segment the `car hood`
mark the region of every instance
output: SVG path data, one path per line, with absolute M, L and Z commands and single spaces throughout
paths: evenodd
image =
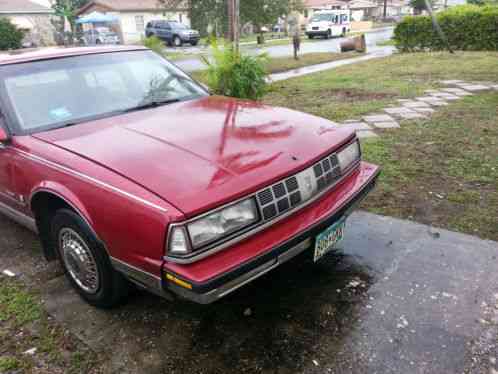
M 287 109 L 271 107 L 257 103 L 212 96 L 205 98 L 98 120 L 70 127 L 34 134 L 37 138 L 97 163 L 129 179 L 174 205 L 189 217 L 248 194 L 307 166 L 346 141 L 352 136 L 352 131 L 341 129 L 330 121 Z

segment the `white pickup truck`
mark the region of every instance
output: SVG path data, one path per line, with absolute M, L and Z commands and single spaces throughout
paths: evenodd
M 336 36 L 343 36 L 351 30 L 350 15 L 350 10 L 324 10 L 315 13 L 306 28 L 306 34 L 310 40 L 317 36 L 321 36 L 326 38 L 330 38 Z

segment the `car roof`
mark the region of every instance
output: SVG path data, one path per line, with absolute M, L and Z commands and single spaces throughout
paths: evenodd
M 0 66 L 4 65 L 28 62 L 76 56 L 117 52 L 148 50 L 145 47 L 136 45 L 131 46 L 109 46 L 87 47 L 54 47 L 35 49 L 23 49 L 0 53 Z

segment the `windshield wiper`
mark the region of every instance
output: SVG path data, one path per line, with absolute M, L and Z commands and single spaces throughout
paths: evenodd
M 181 101 L 178 99 L 166 99 L 168 100 L 157 101 L 159 100 L 150 101 L 136 106 L 131 108 L 126 109 L 122 112 L 128 113 L 129 112 L 144 110 L 147 109 L 154 108 L 173 103 Z

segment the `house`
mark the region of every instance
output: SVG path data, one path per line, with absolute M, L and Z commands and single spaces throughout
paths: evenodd
M 413 14 L 413 9 L 410 5 L 408 0 L 388 0 L 384 3 L 384 0 L 379 0 L 379 6 L 374 13 L 375 18 L 382 18 L 384 14 L 384 5 L 386 6 L 386 16 L 391 18 L 399 18 L 403 16 Z
M 347 2 L 340 0 L 304 0 L 304 10 L 302 14 L 300 14 L 299 21 L 300 25 L 305 25 L 309 23 L 312 18 L 314 13 L 321 10 L 342 9 L 347 9 Z
M 351 20 L 354 22 L 359 22 L 367 20 L 371 20 L 376 13 L 376 9 L 380 6 L 376 3 L 368 0 L 353 0 L 348 3 L 348 7 L 351 11 Z
M 36 45 L 50 45 L 54 44 L 54 34 L 55 30 L 51 22 L 54 12 L 52 8 L 48 4 L 44 4 L 41 0 L 0 0 L 0 17 L 7 17 L 18 27 L 28 32 L 25 40 L 25 44 Z
M 174 20 L 184 24 L 190 27 L 190 22 L 187 1 L 179 2 L 180 5 L 174 8 L 160 8 L 158 0 L 93 0 L 77 11 L 77 15 L 80 16 L 96 12 L 114 15 L 117 19 L 118 27 L 120 31 L 122 39 L 125 44 L 131 44 L 139 42 L 145 35 L 145 28 L 148 22 L 159 19 L 170 20 Z

